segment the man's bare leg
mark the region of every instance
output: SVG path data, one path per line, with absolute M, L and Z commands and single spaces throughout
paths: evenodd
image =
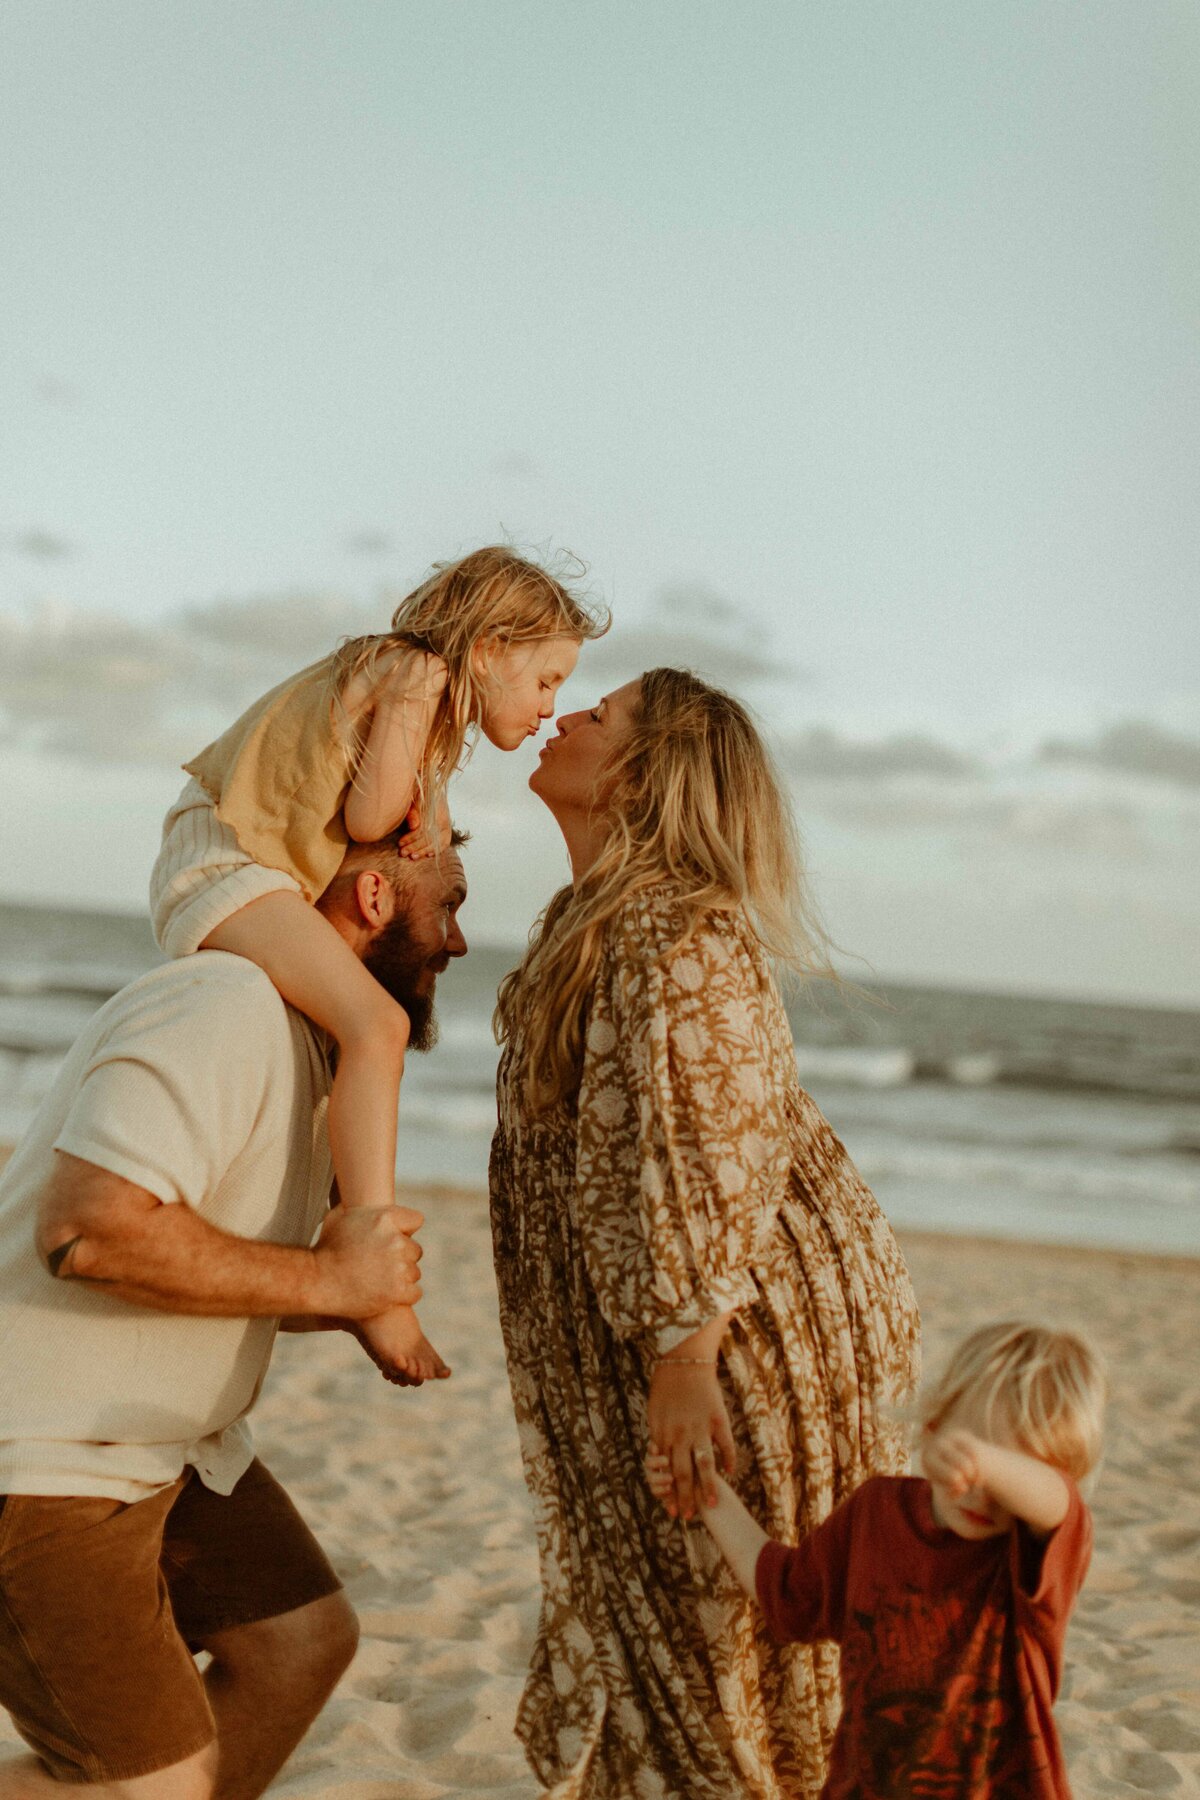
M 214 1800 L 214 1785 L 218 1764 L 217 1746 L 213 1744 L 181 1762 L 144 1776 L 115 1782 L 78 1784 L 62 1782 L 48 1775 L 38 1760 L 32 1757 L 0 1764 L 0 1800 L 64 1800 L 70 1795 L 88 1796 L 88 1800 Z
M 353 1657 L 358 1637 L 358 1622 L 345 1594 L 338 1592 L 279 1616 L 211 1635 L 202 1645 L 214 1658 L 204 1677 L 209 1702 L 217 1722 L 218 1768 L 213 1800 L 258 1800 L 315 1720 Z
M 149 1775 L 115 1783 L 68 1784 L 52 1778 L 33 1757 L 0 1764 L 0 1800 L 66 1800 L 71 1793 L 93 1800 L 258 1800 L 315 1720 L 354 1655 L 358 1634 L 357 1620 L 345 1595 L 339 1592 L 279 1616 L 211 1635 L 203 1644 L 213 1659 L 203 1679 L 219 1733 L 216 1742 L 191 1758 Z

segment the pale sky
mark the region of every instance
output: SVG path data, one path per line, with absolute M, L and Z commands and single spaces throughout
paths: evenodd
M 0 78 L 4 333 L 0 335 L 0 708 L 0 893 L 138 908 L 175 765 L 268 677 L 386 614 L 430 562 L 499 536 L 574 549 L 615 611 L 611 643 L 582 659 L 569 705 L 653 659 L 710 666 L 758 705 L 788 767 L 833 932 L 884 972 L 994 985 L 1200 999 L 1200 614 L 1199 13 L 1190 0 L 939 4 L 389 3 L 8 0 Z M 514 759 L 483 759 L 462 785 L 480 935 L 517 938 L 562 873 L 561 852 Z M 79 845 L 86 880 L 62 878 L 62 839 Z

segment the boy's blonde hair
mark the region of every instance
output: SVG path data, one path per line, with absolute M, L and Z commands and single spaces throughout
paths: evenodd
M 920 1421 L 924 1430 L 937 1430 L 951 1411 L 964 1401 L 980 1403 L 987 1430 L 998 1425 L 1008 1427 L 1023 1449 L 1080 1481 L 1097 1465 L 1101 1450 L 1106 1381 L 1103 1365 L 1096 1351 L 1078 1335 L 1020 1322 L 1005 1322 L 980 1328 L 957 1348 L 941 1378 L 921 1402 Z
M 454 562 L 434 564 L 429 575 L 396 608 L 389 631 L 347 641 L 336 651 L 330 685 L 336 701 L 351 678 L 365 672 L 373 680 L 381 657 L 395 649 L 432 652 L 448 666 L 446 686 L 428 735 L 417 787 L 427 816 L 434 812 L 451 774 L 459 766 L 473 729 L 479 726 L 483 705 L 483 685 L 472 654 L 478 645 L 492 643 L 498 650 L 563 634 L 580 642 L 601 636 L 610 626 L 607 611 L 572 591 L 568 583 L 581 580 L 585 566 L 565 552 L 554 569 L 544 568 L 504 544 L 479 548 Z

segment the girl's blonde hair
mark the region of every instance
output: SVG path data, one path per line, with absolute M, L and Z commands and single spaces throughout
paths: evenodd
M 562 634 L 580 642 L 602 636 L 610 624 L 607 610 L 572 592 L 568 582 L 581 580 L 586 570 L 579 560 L 564 553 L 553 572 L 501 545 L 482 547 L 452 563 L 436 563 L 424 581 L 404 598 L 394 613 L 389 631 L 348 640 L 335 654 L 331 675 L 331 696 L 337 701 L 351 678 L 364 673 L 373 681 L 381 658 L 395 649 L 436 653 L 447 665 L 447 682 L 428 737 L 418 787 L 427 816 L 433 813 L 452 773 L 458 767 L 481 718 L 485 694 L 472 654 L 476 647 L 493 639 L 498 649 Z
M 534 926 L 523 963 L 501 985 L 495 1021 L 500 1042 L 519 1040 L 523 1089 L 531 1110 L 539 1113 L 572 1096 L 578 1085 L 588 996 L 596 978 L 607 924 L 632 893 L 668 882 L 682 907 L 682 929 L 666 955 L 682 946 L 707 911 L 741 912 L 769 956 L 792 970 L 833 977 L 827 937 L 806 889 L 796 828 L 779 776 L 749 715 L 737 700 L 686 671 L 659 667 L 643 675 L 631 726 L 618 738 L 597 778 L 593 814 L 608 830 L 603 850 L 579 883 L 556 894 Z
M 921 1400 L 920 1421 L 925 1430 L 936 1430 L 962 1401 L 979 1403 L 987 1430 L 1004 1425 L 1027 1452 L 1081 1481 L 1096 1465 L 1101 1454 L 1106 1381 L 1103 1365 L 1096 1351 L 1076 1334 L 1018 1322 L 1006 1322 L 982 1327 L 959 1346 L 937 1385 Z

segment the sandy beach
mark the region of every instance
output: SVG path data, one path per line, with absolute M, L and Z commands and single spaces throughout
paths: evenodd
M 362 1646 L 339 1691 L 271 1792 L 285 1800 L 439 1800 L 480 1792 L 499 1800 L 532 1800 L 537 1791 L 511 1729 L 537 1609 L 537 1556 L 509 1405 L 492 1279 L 486 1200 L 480 1194 L 430 1191 L 405 1197 L 427 1211 L 425 1328 L 455 1369 L 451 1382 L 412 1393 L 391 1388 L 343 1334 L 281 1337 L 254 1421 L 260 1453 L 290 1490 L 339 1568 L 362 1621 Z M 1095 1490 L 1097 1554 L 1070 1632 L 1065 1692 L 1057 1708 L 1077 1800 L 1137 1795 L 1200 1795 L 1200 1405 L 1194 1373 L 1200 1262 L 907 1234 L 903 1240 L 923 1309 L 927 1367 L 935 1367 L 947 1344 L 977 1323 L 1019 1312 L 1085 1328 L 1105 1351 L 1114 1377 L 1107 1460 Z M 4 1720 L 0 1744 L 17 1741 Z

